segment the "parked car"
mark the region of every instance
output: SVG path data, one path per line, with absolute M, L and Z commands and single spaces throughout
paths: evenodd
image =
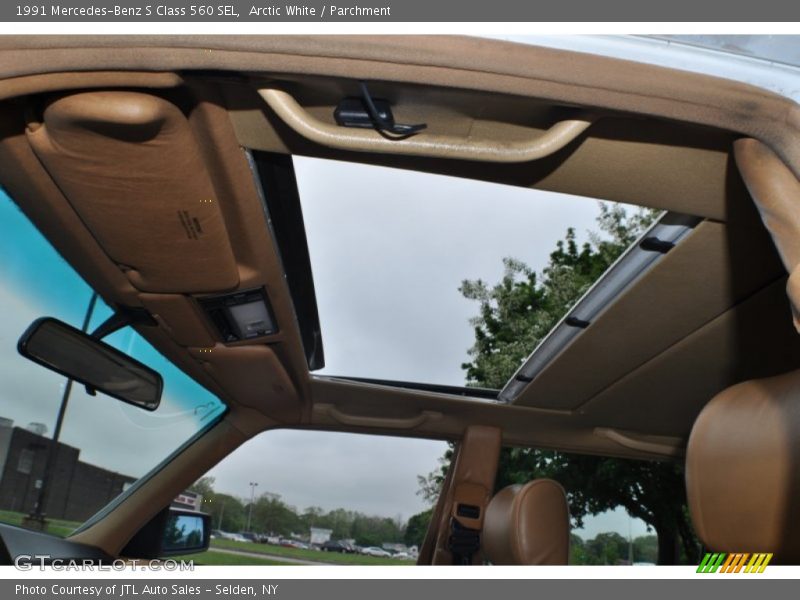
M 343 540 L 339 540 L 339 543 L 344 547 L 346 552 L 349 553 L 354 554 L 358 552 L 358 547 L 352 543 L 353 542 Z
M 369 556 L 378 557 L 391 557 L 392 555 L 391 553 L 379 547 L 372 546 L 368 547 L 362 549 L 362 554 Z
M 339 541 L 335 541 L 329 540 L 320 545 L 319 548 L 321 551 L 330 552 L 346 553 L 350 551 L 346 545 Z

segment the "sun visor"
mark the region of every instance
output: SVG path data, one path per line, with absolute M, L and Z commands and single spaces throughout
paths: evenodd
M 787 286 L 787 291 L 792 307 L 795 326 L 800 332 L 800 181 L 775 153 L 762 143 L 754 139 L 743 138 L 734 142 L 734 153 L 737 166 L 781 257 L 787 271 L 790 275 Z
M 29 124 L 28 135 L 32 148 L 64 195 L 110 258 L 123 270 L 133 285 L 141 291 L 185 293 L 222 291 L 235 288 L 239 282 L 238 269 L 215 191 L 201 156 L 197 141 L 184 114 L 170 102 L 148 94 L 124 91 L 100 91 L 74 94 L 54 100 L 44 109 L 42 122 Z

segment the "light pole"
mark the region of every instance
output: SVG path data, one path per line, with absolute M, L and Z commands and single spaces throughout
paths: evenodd
M 225 506 L 225 504 L 224 500 L 219 504 L 221 504 L 220 515 L 219 513 L 218 530 L 223 531 L 222 525 Z
M 629 514 L 629 519 L 628 526 L 629 524 L 628 539 L 628 560 L 630 565 L 633 565 L 634 557 L 633 543 L 632 536 L 632 526 L 631 528 L 632 519 Z
M 255 489 L 259 484 L 256 482 L 251 482 L 249 483 L 251 490 L 251 499 L 248 514 L 247 524 L 246 531 L 249 532 L 250 530 L 252 514 L 253 505 L 254 503 Z
M 47 525 L 45 508 L 47 500 L 47 496 L 58 455 L 58 448 L 63 422 L 73 386 L 73 379 L 67 379 L 56 419 L 54 433 L 48 446 L 45 460 L 44 471 L 38 491 L 37 498 L 32 511 L 23 520 L 23 526 L 45 532 Z M 94 291 L 89 300 L 81 330 L 87 332 L 99 295 Z

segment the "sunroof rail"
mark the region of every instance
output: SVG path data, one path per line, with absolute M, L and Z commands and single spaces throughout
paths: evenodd
M 315 290 L 302 211 L 292 158 L 281 154 L 247 150 L 246 155 L 254 176 L 254 182 L 265 210 L 269 228 L 279 254 L 293 304 L 304 351 L 310 371 L 322 369 L 325 363 L 321 331 Z
M 318 374 L 317 378 L 321 379 L 351 381 L 354 382 L 388 387 L 450 395 L 478 399 L 496 401 L 498 397 L 498 390 L 494 389 L 475 387 L 466 387 L 390 380 L 345 376 L 325 375 L 319 376 Z
M 532 352 L 526 361 L 506 384 L 498 396 L 499 401 L 512 404 L 547 366 L 563 352 L 623 292 L 654 266 L 700 222 L 701 218 L 675 213 L 666 213 L 628 249 L 580 299 Z

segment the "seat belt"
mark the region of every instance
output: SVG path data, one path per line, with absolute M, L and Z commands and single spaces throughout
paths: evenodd
M 473 564 L 480 550 L 480 534 L 483 524 L 484 512 L 492 496 L 501 447 L 502 434 L 500 428 L 485 426 L 469 426 L 458 446 L 458 452 L 451 465 L 449 486 L 443 489 L 442 515 L 437 524 L 439 528 L 431 564 Z
M 471 565 L 475 556 L 480 548 L 480 531 L 462 526 L 456 519 L 451 519 L 451 527 L 450 536 L 448 540 L 448 548 L 452 556 L 452 561 L 454 565 Z

